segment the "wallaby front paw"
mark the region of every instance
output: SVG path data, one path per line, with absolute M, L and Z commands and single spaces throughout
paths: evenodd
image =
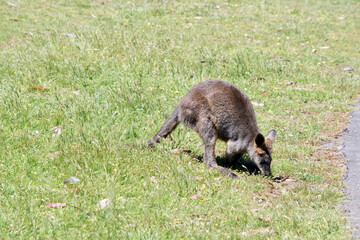
M 230 173 L 226 176 L 233 178 L 233 179 L 238 178 L 238 175 L 230 171 Z

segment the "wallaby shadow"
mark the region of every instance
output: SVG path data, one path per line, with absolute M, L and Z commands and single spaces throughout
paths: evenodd
M 261 173 L 259 169 L 256 165 L 250 158 L 247 154 L 245 154 L 239 158 L 233 165 L 229 165 L 226 156 L 216 156 L 216 161 L 218 165 L 223 167 L 228 168 L 231 170 L 236 170 L 240 172 L 241 173 L 247 173 L 250 175 L 254 174 L 255 175 L 261 174 Z M 203 162 L 203 155 L 193 155 L 192 157 L 200 161 L 201 162 Z

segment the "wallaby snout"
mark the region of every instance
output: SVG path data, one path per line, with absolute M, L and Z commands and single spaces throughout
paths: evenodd
M 271 164 L 271 148 L 276 136 L 276 130 L 270 131 L 266 137 L 260 134 L 258 129 L 254 110 L 249 99 L 240 89 L 229 83 L 221 81 L 209 80 L 194 86 L 189 91 L 180 101 L 179 105 L 164 123 L 158 132 L 151 139 L 147 141 L 147 145 L 151 147 L 162 139 L 167 137 L 177 126 L 181 122 L 186 126 L 197 132 L 200 136 L 204 145 L 204 163 L 210 168 L 214 168 L 223 174 L 235 178 L 238 176 L 228 169 L 220 166 L 216 163 L 215 156 L 215 146 L 217 139 L 224 140 L 227 144 L 227 155 L 230 163 L 236 161 L 238 156 L 243 153 L 247 152 L 260 170 L 264 176 L 271 176 L 270 166 Z
M 271 130 L 264 139 L 263 135 L 259 133 L 255 138 L 253 146 L 256 149 L 249 150 L 250 155 L 253 160 L 261 172 L 264 176 L 271 176 L 271 170 L 272 155 L 271 157 L 272 149 L 272 145 L 274 141 L 276 136 L 276 132 L 275 130 Z

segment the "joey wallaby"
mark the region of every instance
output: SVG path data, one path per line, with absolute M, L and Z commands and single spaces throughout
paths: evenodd
M 216 163 L 215 156 L 215 146 L 217 139 L 224 140 L 227 144 L 227 156 L 229 163 L 234 163 L 240 155 L 247 152 L 260 170 L 263 175 L 267 176 L 271 175 L 270 167 L 272 159 L 271 156 L 271 148 L 276 136 L 276 130 L 271 130 L 265 138 L 259 131 L 253 107 L 249 99 L 240 89 L 229 83 L 221 81 L 209 80 L 198 84 L 191 88 L 187 94 L 181 99 L 179 104 L 175 110 L 164 123 L 160 129 L 147 143 L 147 147 L 153 147 L 155 143 L 159 143 L 162 138 L 166 138 L 177 126 L 181 122 L 186 126 L 196 131 L 200 136 L 204 145 L 204 156 L 203 160 L 207 167 L 216 169 L 222 173 L 233 178 L 239 177 L 228 169 L 220 166 Z

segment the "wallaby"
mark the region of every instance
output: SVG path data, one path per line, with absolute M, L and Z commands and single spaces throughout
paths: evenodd
M 227 144 L 227 157 L 230 164 L 232 164 L 246 151 L 264 176 L 271 176 L 270 166 L 272 161 L 271 154 L 271 148 L 276 136 L 276 130 L 271 130 L 265 138 L 259 131 L 253 107 L 248 97 L 239 89 L 235 86 L 226 82 L 214 80 L 209 80 L 198 84 L 191 88 L 187 94 L 181 99 L 179 104 L 175 110 L 164 123 L 160 129 L 147 143 L 147 147 L 153 147 L 155 143 L 159 143 L 162 138 L 166 138 L 177 126 L 181 122 L 186 126 L 196 131 L 200 136 L 203 141 L 204 147 L 204 155 L 203 160 L 207 167 L 216 169 L 222 173 L 233 178 L 239 177 L 228 169 L 220 166 L 216 163 L 215 154 L 215 146 L 217 139 L 224 140 Z

